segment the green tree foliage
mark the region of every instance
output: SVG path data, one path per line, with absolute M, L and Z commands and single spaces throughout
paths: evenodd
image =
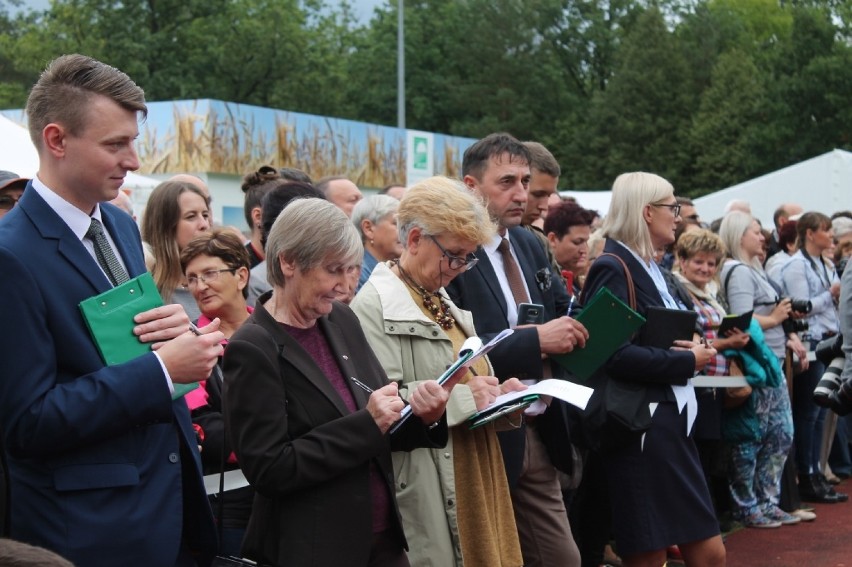
M 768 121 L 765 89 L 759 72 L 751 57 L 741 51 L 733 50 L 720 56 L 712 74 L 711 86 L 703 92 L 699 109 L 695 117 L 690 135 L 692 152 L 696 159 L 687 194 L 700 194 L 733 185 L 746 176 L 751 176 L 761 171 L 763 165 L 761 148 L 762 134 Z
M 851 148 L 852 111 L 847 99 L 852 89 L 852 3 L 847 0 L 405 0 L 406 109 L 407 127 L 473 137 L 500 130 L 545 143 L 561 161 L 565 188 L 606 189 L 620 172 L 639 169 L 661 173 L 683 191 L 699 195 L 837 148 Z M 28 91 L 47 62 L 62 53 L 83 52 L 125 70 L 145 89 L 148 100 L 212 98 L 394 125 L 396 121 L 397 0 L 384 0 L 368 21 L 356 20 L 349 0 L 149 0 L 55 0 L 42 12 L 25 11 L 18 0 L 0 0 L 0 108 L 23 107 Z
M 619 50 L 618 66 L 606 89 L 593 99 L 588 124 L 589 138 L 580 147 L 583 153 L 577 156 L 583 175 L 595 187 L 608 187 L 618 174 L 627 171 L 646 170 L 662 175 L 678 186 L 687 180 L 681 178 L 687 163 L 685 121 L 689 120 L 694 97 L 688 88 L 690 71 L 676 44 L 674 35 L 667 29 L 661 12 L 652 8 L 642 13 L 626 36 Z

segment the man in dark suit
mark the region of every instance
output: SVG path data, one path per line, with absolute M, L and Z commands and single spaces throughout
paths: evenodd
M 115 197 L 127 172 L 140 167 L 133 143 L 138 134 L 137 114 L 146 112 L 143 91 L 123 72 L 82 55 L 66 55 L 51 62 L 31 92 L 26 106 L 31 135 L 40 155 L 40 168 L 17 205 L 0 224 L 0 310 L 5 318 L 0 333 L 0 428 L 4 432 L 13 498 L 11 504 L 11 537 L 55 551 L 80 566 L 111 565 L 136 566 L 207 565 L 215 551 L 215 531 L 203 488 L 196 442 L 185 401 L 170 399 L 175 384 L 193 382 L 207 377 L 221 350 L 217 320 L 196 335 L 189 332 L 189 321 L 181 306 L 170 305 L 137 314 L 134 334 L 157 349 L 121 365 L 105 366 L 80 314 L 79 303 L 145 271 L 139 232 L 130 217 L 107 202 Z
M 485 338 L 511 326 L 516 332 L 489 354 L 496 376 L 503 380 L 513 376 L 522 380 L 535 381 L 544 377 L 562 376 L 561 369 L 546 358 L 549 353 L 564 353 L 584 344 L 588 334 L 581 324 L 566 316 L 569 300 L 564 286 L 550 268 L 543 250 L 535 237 L 520 227 L 525 210 L 530 172 L 530 153 L 523 144 L 508 134 L 492 134 L 476 143 L 465 151 L 462 170 L 464 183 L 487 201 L 490 214 L 498 224 L 498 236 L 476 252 L 479 262 L 473 269 L 458 276 L 446 289 L 456 305 L 472 312 L 477 332 Z M 529 566 L 546 565 L 574 566 L 580 564 L 579 553 L 571 535 L 557 473 L 550 456 L 568 448 L 562 402 L 556 401 L 543 415 L 527 421 L 528 426 L 500 435 L 525 565 Z M 545 323 L 517 327 L 518 305 L 522 302 L 536 303 L 544 306 Z M 541 437 L 548 437 L 547 448 Z

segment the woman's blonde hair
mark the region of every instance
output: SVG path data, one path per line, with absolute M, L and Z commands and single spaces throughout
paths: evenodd
M 673 186 L 665 179 L 655 174 L 643 172 L 632 172 L 619 175 L 613 185 L 610 207 L 602 226 L 604 237 L 620 241 L 648 261 L 652 258 L 655 251 L 644 215 L 644 210 L 647 205 L 658 204 L 674 195 Z
M 705 253 L 714 255 L 718 266 L 726 256 L 727 250 L 725 245 L 720 237 L 711 231 L 706 229 L 699 229 L 683 233 L 678 240 L 676 246 L 677 257 L 684 260 L 691 258 L 696 255 L 701 253 Z
M 762 267 L 759 257 L 747 258 L 742 249 L 742 238 L 747 231 L 756 220 L 749 214 L 741 211 L 731 211 L 725 215 L 721 223 L 719 231 L 719 235 L 727 249 L 729 257 L 756 268 L 762 271 Z
M 442 176 L 434 176 L 418 183 L 409 188 L 400 203 L 397 213 L 397 221 L 400 241 L 406 248 L 409 231 L 415 226 L 420 228 L 424 234 L 433 236 L 446 233 L 478 245 L 488 242 L 496 232 L 496 227 L 482 201 L 460 181 Z

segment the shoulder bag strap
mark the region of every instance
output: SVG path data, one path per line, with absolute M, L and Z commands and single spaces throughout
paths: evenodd
M 636 298 L 635 289 L 631 273 L 623 259 L 617 255 L 610 253 L 603 253 L 598 256 L 609 256 L 614 258 L 622 265 L 627 283 L 628 289 L 628 302 L 631 309 L 636 310 Z
M 732 274 L 737 267 L 743 266 L 745 265 L 741 263 L 736 263 L 738 264 L 733 265 L 726 275 L 722 286 L 722 290 L 726 298 L 728 294 L 727 289 Z

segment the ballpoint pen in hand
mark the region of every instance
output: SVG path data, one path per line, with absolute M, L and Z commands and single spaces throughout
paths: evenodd
M 353 383 L 359 387 L 366 392 L 372 394 L 374 390 L 356 378 L 354 377 L 350 377 Z
M 566 315 L 570 317 L 572 313 L 573 306 L 576 296 L 573 290 L 573 281 L 574 275 L 572 271 L 566 270 L 562 270 L 561 273 L 565 283 L 567 292 L 570 297 L 570 299 Z
M 375 391 L 373 389 L 361 381 L 354 377 L 350 377 L 350 380 L 357 386 L 366 392 L 371 394 Z M 400 396 L 404 404 L 407 406 L 409 405 L 407 401 Z

